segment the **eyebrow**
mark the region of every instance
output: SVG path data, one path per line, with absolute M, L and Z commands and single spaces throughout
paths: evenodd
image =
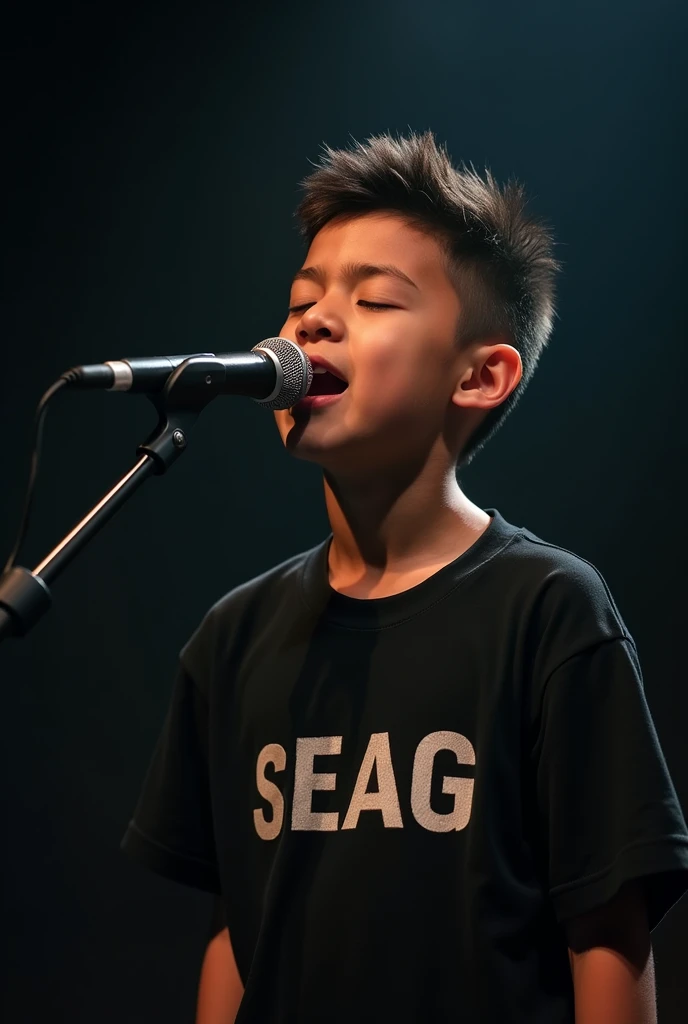
M 342 268 L 342 276 L 349 284 L 377 276 L 392 276 L 417 289 L 415 282 L 396 266 L 391 264 L 345 263 Z M 308 280 L 323 285 L 326 276 L 324 268 L 320 264 L 300 269 L 294 276 L 293 282 L 300 280 Z

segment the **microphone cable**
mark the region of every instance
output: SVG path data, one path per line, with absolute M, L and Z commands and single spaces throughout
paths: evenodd
M 25 495 L 21 519 L 16 541 L 0 576 L 10 571 L 14 566 L 28 529 L 35 485 L 38 472 L 42 444 L 43 428 L 49 402 L 61 388 L 65 387 L 69 382 L 66 376 L 62 376 L 50 386 L 41 398 L 37 406 L 34 420 L 33 443 L 29 477 Z

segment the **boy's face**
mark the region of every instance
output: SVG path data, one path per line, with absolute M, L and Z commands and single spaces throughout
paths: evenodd
M 447 275 L 440 245 L 393 213 L 373 213 L 349 220 L 329 222 L 314 238 L 302 268 L 292 284 L 289 315 L 279 334 L 299 344 L 308 356 L 321 355 L 348 381 L 348 387 L 335 402 L 318 407 L 275 411 L 276 422 L 285 446 L 296 456 L 319 463 L 328 470 L 356 471 L 421 460 L 461 411 L 451 400 L 465 360 L 455 342 L 461 303 Z M 396 268 L 408 281 L 389 272 L 372 274 L 370 268 L 385 266 Z

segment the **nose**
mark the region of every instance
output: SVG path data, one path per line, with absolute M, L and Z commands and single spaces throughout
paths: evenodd
M 338 340 L 343 336 L 343 322 L 333 313 L 328 313 L 322 309 L 318 309 L 317 304 L 305 311 L 297 327 L 296 336 L 302 343 L 324 338 Z
M 310 330 L 302 324 L 297 331 L 297 335 L 300 340 L 304 342 L 318 338 L 327 338 L 331 337 L 331 331 L 324 325 L 312 330 Z

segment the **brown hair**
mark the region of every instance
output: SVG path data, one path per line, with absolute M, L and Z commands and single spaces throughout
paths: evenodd
M 504 334 L 521 355 L 524 372 L 520 383 L 504 403 L 490 411 L 469 439 L 459 459 L 464 465 L 497 429 L 528 383 L 550 334 L 554 315 L 554 278 L 559 266 L 553 255 L 553 239 L 547 226 L 525 214 L 526 199 L 523 186 L 513 179 L 501 188 L 487 168 L 483 178 L 471 167 L 454 168 L 444 146 L 438 146 L 431 131 L 394 139 L 388 134 L 376 135 L 350 149 L 333 150 L 326 145 L 319 166 L 301 183 L 305 193 L 296 210 L 302 234 L 309 244 L 318 231 L 333 218 L 386 210 L 402 214 L 410 224 L 438 239 L 448 259 L 448 271 L 463 305 L 456 337 L 459 345 Z

